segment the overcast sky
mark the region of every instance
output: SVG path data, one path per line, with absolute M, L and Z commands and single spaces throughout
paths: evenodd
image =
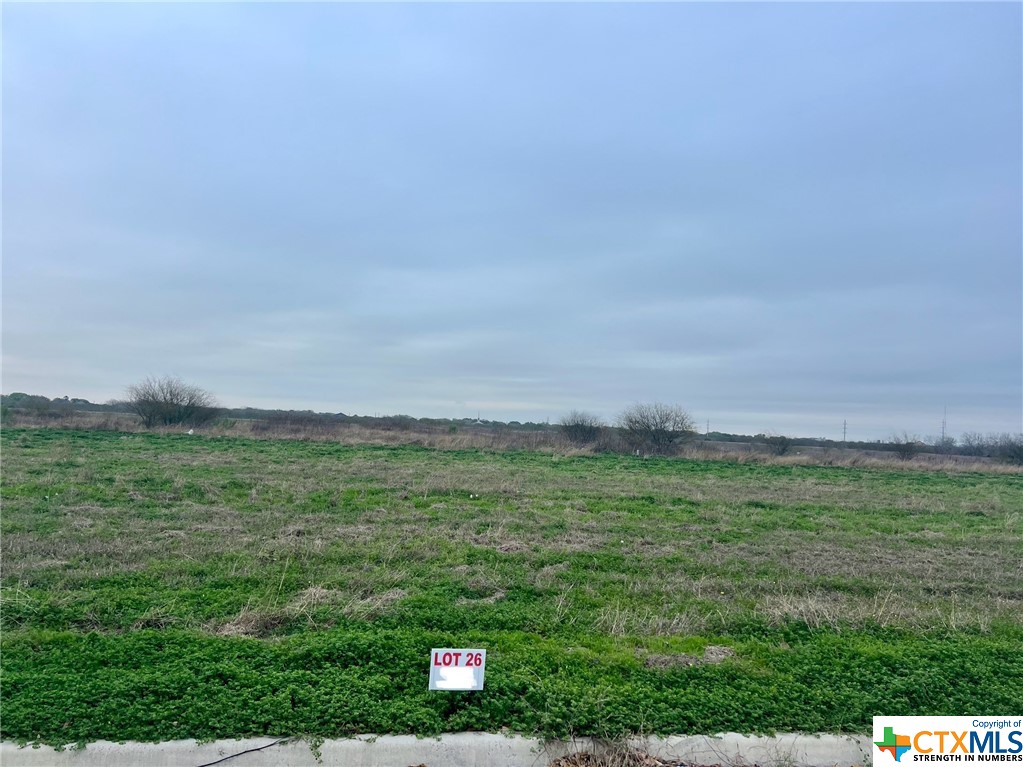
M 352 413 L 554 421 L 573 408 L 612 418 L 633 401 L 677 402 L 714 430 L 840 438 L 845 419 L 850 440 L 939 433 L 945 406 L 950 433 L 1023 430 L 1022 20 L 1020 3 L 714 4 L 3 4 L 3 390 L 106 401 L 147 375 L 173 374 L 213 392 L 222 404 Z

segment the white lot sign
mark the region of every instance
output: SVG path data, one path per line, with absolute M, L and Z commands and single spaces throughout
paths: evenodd
M 463 649 L 441 648 L 431 650 L 429 690 L 482 690 L 484 685 L 484 676 L 486 657 L 486 649 Z

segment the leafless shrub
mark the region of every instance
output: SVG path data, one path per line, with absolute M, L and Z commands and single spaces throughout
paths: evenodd
M 1000 460 L 1015 465 L 1023 465 L 1023 434 L 1003 434 L 999 439 L 995 455 Z
M 170 376 L 159 378 L 148 377 L 144 380 L 127 388 L 127 404 L 130 410 L 140 417 L 145 427 L 181 425 L 199 426 L 209 422 L 218 415 L 219 408 L 214 397 L 209 392 Z
M 624 410 L 617 420 L 627 441 L 636 448 L 659 454 L 668 454 L 677 443 L 689 438 L 695 434 L 695 422 L 688 412 L 679 406 L 661 403 L 637 403 Z
M 897 434 L 893 435 L 889 441 L 893 451 L 901 461 L 908 461 L 916 457 L 923 447 L 922 441 L 915 435 L 910 435 L 905 431 L 901 435 Z
M 249 428 L 253 433 L 276 437 L 309 438 L 313 436 L 333 437 L 346 426 L 342 422 L 331 416 L 310 411 L 279 410 L 269 413 L 264 419 L 249 421 Z M 238 422 L 234 422 L 233 427 L 237 426 Z
M 774 455 L 779 456 L 783 456 L 789 453 L 793 446 L 793 441 L 790 437 L 783 435 L 770 435 L 765 437 L 763 441 L 767 446 L 769 451 Z
M 561 432 L 568 440 L 577 445 L 591 444 L 597 441 L 604 425 L 599 417 L 582 411 L 573 410 L 561 419 L 560 426 Z

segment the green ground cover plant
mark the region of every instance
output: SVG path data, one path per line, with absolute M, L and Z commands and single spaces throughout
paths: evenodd
M 422 448 L 159 434 L 7 428 L 2 431 L 2 737 L 51 743 L 306 734 L 316 738 L 367 733 L 506 729 L 545 736 L 788 730 L 866 732 L 873 714 L 990 714 L 1023 708 L 1023 475 L 933 472 L 520 452 L 447 451 Z M 481 693 L 427 692 L 428 650 L 441 645 L 488 648 L 487 684 Z

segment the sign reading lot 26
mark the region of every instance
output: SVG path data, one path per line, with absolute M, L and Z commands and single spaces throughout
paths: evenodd
M 484 685 L 484 674 L 486 658 L 486 649 L 463 649 L 441 648 L 431 650 L 429 690 L 482 690 Z

